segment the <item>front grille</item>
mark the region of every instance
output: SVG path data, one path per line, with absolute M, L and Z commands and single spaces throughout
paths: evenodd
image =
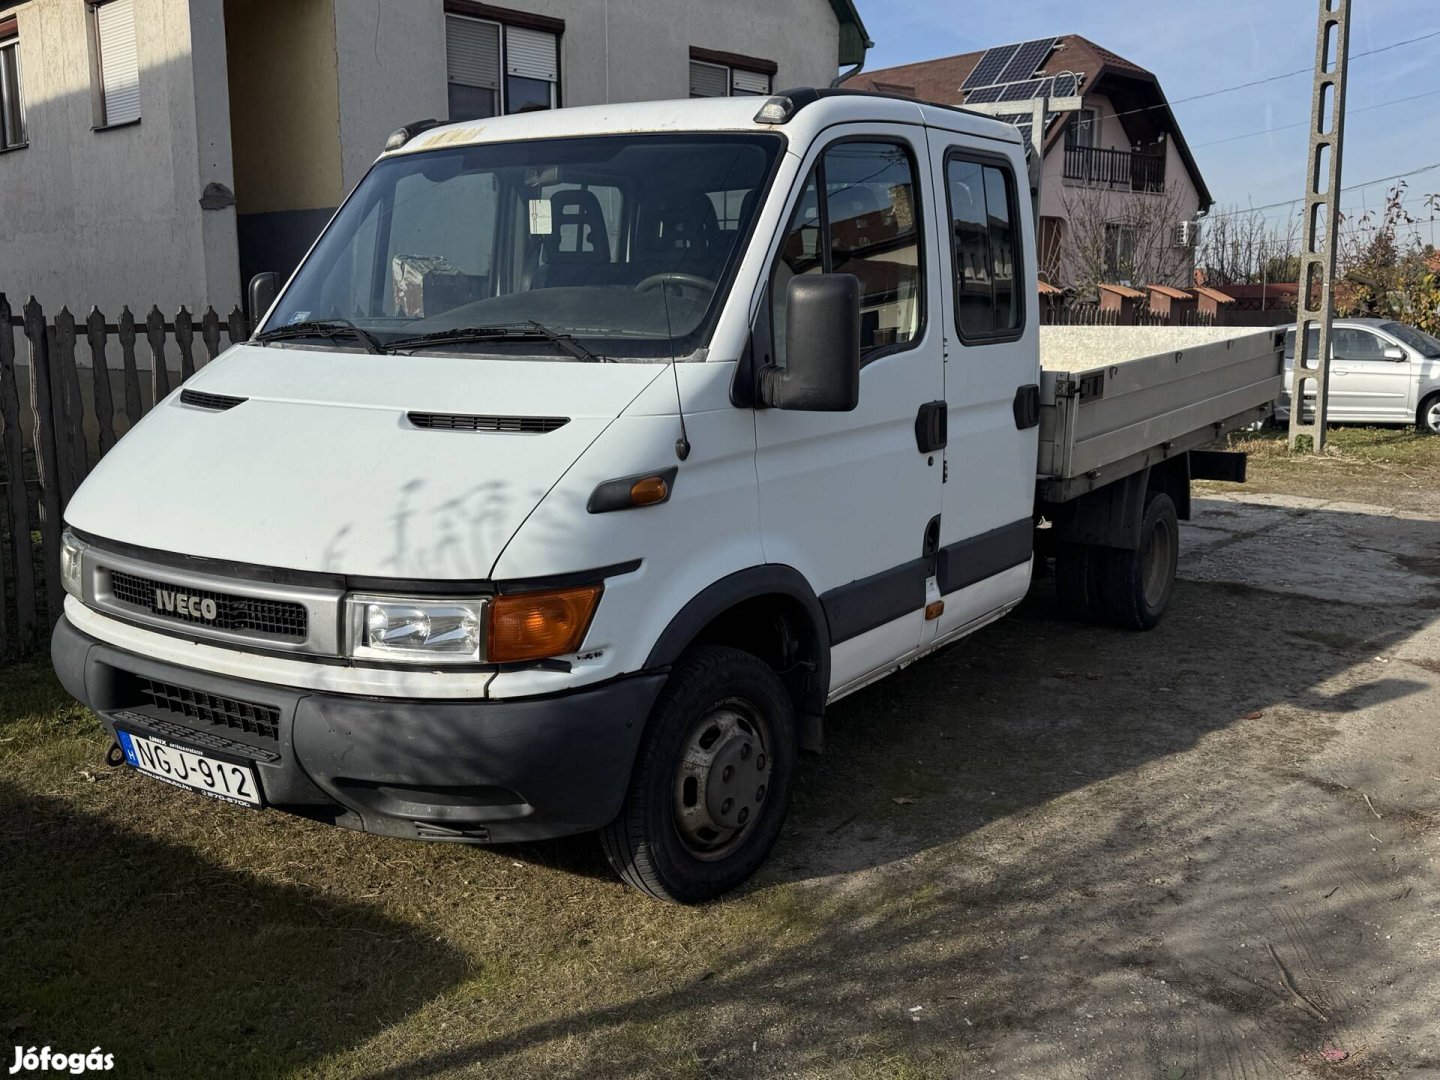
M 171 683 L 139 676 L 141 694 L 157 709 L 207 724 L 223 726 L 273 740 L 278 740 L 279 710 L 273 707 L 210 694 Z
M 110 571 L 111 590 L 116 600 L 168 619 L 230 631 L 259 633 L 295 639 L 304 639 L 307 632 L 307 610 L 299 603 L 240 596 L 173 585 L 119 571 Z M 162 603 L 162 592 L 176 597 L 214 602 L 215 617 L 196 616 L 176 603 L 173 610 Z
M 247 398 L 215 394 L 188 389 L 183 389 L 180 398 L 182 404 L 208 409 L 220 411 L 228 410 L 246 402 Z
M 140 733 L 150 732 L 161 736 L 179 744 L 213 752 L 231 755 L 271 764 L 280 761 L 280 754 L 271 750 L 241 742 L 171 721 L 123 709 L 108 714 L 112 720 Z
M 406 414 L 414 426 L 427 429 L 525 434 L 541 434 L 550 432 L 566 425 L 570 419 L 566 417 L 541 417 L 445 414 L 417 412 L 410 412 Z

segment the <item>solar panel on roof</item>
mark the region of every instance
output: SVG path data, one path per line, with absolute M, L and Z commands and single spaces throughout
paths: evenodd
M 1002 88 L 998 86 L 990 86 L 973 90 L 968 93 L 966 99 L 966 104 L 985 103 L 991 103 L 999 101 Z
M 1037 96 L 1045 84 L 1045 80 L 1033 79 L 1025 82 L 1018 82 L 1002 87 L 999 101 L 1006 102 L 1028 101 Z
M 961 90 L 992 85 L 1002 81 L 999 77 L 1020 49 L 1022 45 L 1007 45 L 987 50 L 971 73 L 962 84 Z
M 995 81 L 1003 83 L 1031 79 L 1048 58 L 1058 39 L 1052 37 L 1026 42 L 1020 45 L 1015 54 Z

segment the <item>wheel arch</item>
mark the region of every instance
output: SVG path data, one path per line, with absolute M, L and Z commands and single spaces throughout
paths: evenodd
M 689 601 L 672 619 L 653 646 L 646 663 L 647 671 L 671 667 L 688 649 L 698 644 L 727 644 L 759 657 L 777 671 L 790 694 L 801 722 L 802 744 L 809 749 L 819 749 L 820 729 L 830 682 L 830 648 L 828 624 L 818 598 L 801 572 L 784 564 L 769 564 L 743 569 L 711 584 Z

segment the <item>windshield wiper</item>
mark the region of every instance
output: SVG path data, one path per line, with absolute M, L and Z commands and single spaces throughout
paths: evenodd
M 571 335 L 559 333 L 533 320 L 520 324 L 461 327 L 390 341 L 384 347 L 387 352 L 441 345 L 486 342 L 506 342 L 547 341 L 581 362 L 609 362 L 608 358 L 600 356 L 585 348 Z
M 324 337 L 329 338 L 352 337 L 360 341 L 369 353 L 379 354 L 385 351 L 379 340 L 372 334 L 348 320 L 336 319 L 304 321 L 274 328 L 255 335 L 255 340 L 263 344 L 272 341 L 304 337 Z

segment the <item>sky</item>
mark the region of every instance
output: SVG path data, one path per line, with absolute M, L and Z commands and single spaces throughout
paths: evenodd
M 1052 35 L 1079 34 L 1156 73 L 1217 204 L 1214 212 L 1303 197 L 1318 12 L 1318 0 L 1204 0 L 1198 3 L 1073 0 L 1008 0 L 1004 5 L 944 0 L 856 0 L 875 47 L 865 65 L 870 70 Z M 1440 30 L 1440 6 L 1421 0 L 1357 0 L 1353 3 L 1342 188 L 1440 163 L 1440 36 L 1368 57 L 1355 55 Z M 1388 184 L 1345 191 L 1340 207 L 1350 217 L 1382 206 Z M 1423 195 L 1440 191 L 1440 169 L 1410 178 L 1407 206 L 1416 217 L 1430 217 Z M 1308 73 L 1192 102 L 1175 103 L 1183 98 L 1302 69 Z M 1264 212 L 1272 220 L 1300 214 L 1298 205 Z M 1246 138 L 1235 137 L 1295 123 L 1301 126 Z M 1387 104 L 1425 93 L 1420 99 Z

